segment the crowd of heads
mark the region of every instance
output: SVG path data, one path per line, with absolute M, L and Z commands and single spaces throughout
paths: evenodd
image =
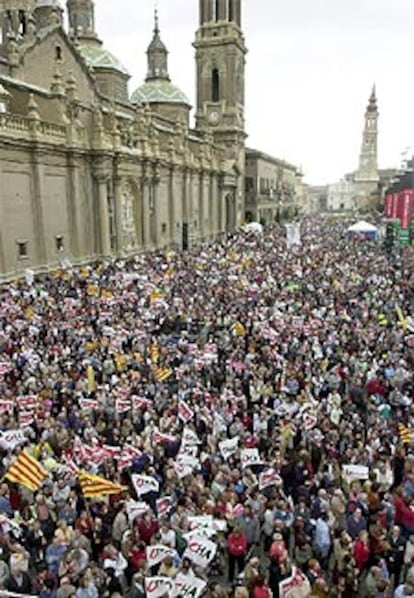
M 47 275 L 27 276 L 0 289 L 0 438 L 3 480 L 0 489 L 0 589 L 52 598 L 193 596 L 273 598 L 288 596 L 337 597 L 414 595 L 414 468 L 413 401 L 414 323 L 411 319 L 414 286 L 413 251 L 409 248 L 388 254 L 376 242 L 350 239 L 342 223 L 311 219 L 301 222 L 301 244 L 288 249 L 283 229 L 277 225 L 258 232 L 227 235 L 184 252 L 153 253 L 78 268 L 67 266 Z M 36 491 L 7 480 L 7 470 L 24 448 L 49 474 Z M 79 481 L 79 471 L 97 475 L 122 487 L 118 493 L 86 498 Z M 190 546 L 194 537 L 216 547 L 205 563 L 195 557 Z M 156 481 L 147 492 L 140 492 L 134 478 Z M 168 549 L 157 563 L 149 557 L 150 547 Z M 164 591 L 147 584 L 162 577 Z

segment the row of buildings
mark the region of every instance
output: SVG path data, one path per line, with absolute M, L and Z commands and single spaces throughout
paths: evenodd
M 245 147 L 245 73 L 246 47 L 242 29 L 242 0 L 199 0 L 199 23 L 194 42 L 197 78 L 194 127 L 190 126 L 191 101 L 171 80 L 168 65 L 168 52 L 161 38 L 157 13 L 148 52 L 148 68 L 144 83 L 130 94 L 128 70 L 107 49 L 96 31 L 93 0 L 66 0 L 67 26 L 59 0 L 0 0 L 0 276 L 6 278 L 27 268 L 38 269 L 56 266 L 63 258 L 75 264 L 103 257 L 131 255 L 140 251 L 168 247 L 184 247 L 235 229 L 246 220 L 272 220 L 282 213 L 294 213 L 302 199 L 302 176 L 296 167 Z

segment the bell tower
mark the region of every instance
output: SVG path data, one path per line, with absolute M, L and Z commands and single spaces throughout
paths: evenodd
M 197 101 L 196 126 L 202 130 L 212 126 L 214 132 L 214 137 L 228 146 L 233 143 L 244 144 L 245 64 L 246 47 L 241 27 L 241 0 L 199 0 L 199 26 L 194 44 L 196 51 L 197 89 Z
M 357 181 L 379 181 L 378 168 L 378 125 L 379 113 L 378 109 L 375 85 L 374 85 L 365 114 L 365 118 L 363 136 L 361 150 L 359 160 L 359 166 L 355 177 Z

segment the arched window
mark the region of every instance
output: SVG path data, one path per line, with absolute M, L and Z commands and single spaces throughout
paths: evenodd
M 218 102 L 220 98 L 220 77 L 219 72 L 217 68 L 213 68 L 212 73 L 212 101 L 214 102 Z
M 19 13 L 19 28 L 18 33 L 22 36 L 24 36 L 26 33 L 26 16 L 24 11 L 20 10 Z

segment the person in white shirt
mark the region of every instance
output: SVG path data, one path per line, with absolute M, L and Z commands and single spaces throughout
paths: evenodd
M 160 528 L 160 536 L 161 544 L 169 547 L 175 549 L 176 545 L 176 532 L 171 528 L 170 524 L 166 521 L 164 521 Z

